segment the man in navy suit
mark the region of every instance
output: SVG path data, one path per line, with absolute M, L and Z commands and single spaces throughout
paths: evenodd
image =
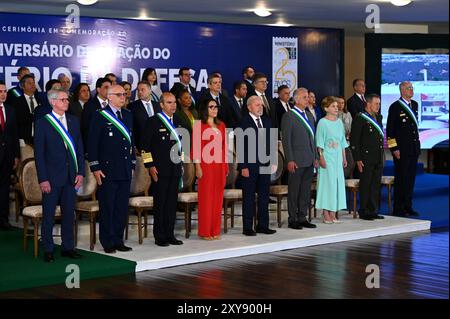
M 88 155 L 90 168 L 97 180 L 98 188 L 98 197 L 100 213 L 100 230 L 99 235 L 101 243 L 106 253 L 113 253 L 117 251 L 129 251 L 133 249 L 124 245 L 123 237 L 128 215 L 128 206 L 132 173 L 135 168 L 136 161 L 134 149 L 134 142 L 131 131 L 133 126 L 133 120 L 131 112 L 124 108 L 126 97 L 125 89 L 119 85 L 112 85 L 107 92 L 109 104 L 103 109 L 96 112 L 91 121 L 88 144 Z
M 233 97 L 230 98 L 230 104 L 234 113 L 235 123 L 237 125 L 239 124 L 242 118 L 243 110 L 247 108 L 246 104 L 247 88 L 246 82 L 242 80 L 234 83 L 233 90 L 234 88 L 234 93 Z
M 17 120 L 18 126 L 19 135 L 19 139 L 23 139 L 24 143 L 32 145 L 33 144 L 34 128 L 34 115 L 35 109 L 39 108 L 42 103 L 36 88 L 35 78 L 33 74 L 26 74 L 21 78 L 20 83 L 23 93 L 20 97 L 15 100 L 14 108 L 16 109 Z
M 258 96 L 250 96 L 247 102 L 248 114 L 243 115 L 240 128 L 255 137 L 255 144 L 245 133 L 241 136 L 237 133 L 237 141 L 238 169 L 241 173 L 241 177 L 243 196 L 243 234 L 247 236 L 254 236 L 258 233 L 271 234 L 277 232 L 269 228 L 269 214 L 268 210 L 269 200 L 270 174 L 276 170 L 276 164 L 277 149 L 276 149 L 278 133 L 270 134 L 272 124 L 270 118 L 263 114 L 263 100 Z M 257 225 L 254 231 L 253 227 L 253 216 L 255 209 L 255 194 L 258 193 Z M 275 149 L 271 149 L 271 145 L 275 145 Z
M 9 213 L 9 205 L 10 177 L 13 170 L 19 163 L 19 143 L 16 117 L 14 108 L 6 104 L 7 94 L 5 83 L 0 80 L 0 230 L 9 230 L 12 228 L 8 221 Z
M 365 82 L 363 79 L 354 79 L 352 85 L 353 83 L 353 88 L 355 93 L 347 100 L 347 108 L 348 110 L 351 114 L 353 119 L 355 119 L 358 113 L 364 112 L 366 106 L 365 93 L 366 89 Z
M 158 103 L 151 101 L 152 95 L 151 86 L 148 82 L 144 81 L 140 81 L 137 87 L 137 91 L 139 99 L 128 105 L 128 109 L 132 112 L 133 118 L 133 133 L 136 146 L 139 151 L 142 149 L 142 138 L 147 120 L 158 113 L 161 112 L 161 108 Z
M 195 88 L 190 84 L 191 78 L 192 78 L 189 67 L 183 67 L 179 69 L 179 82 L 174 83 L 173 87 L 169 91 L 176 97 L 178 96 L 181 90 L 186 89 L 190 93 L 192 100 L 192 106 L 193 108 L 197 108 L 197 100 Z
M 43 195 L 42 199 L 43 209 L 42 234 L 44 249 L 44 260 L 49 263 L 54 261 L 53 251 L 54 247 L 52 232 L 56 207 L 59 203 L 61 208 L 62 220 L 61 228 L 62 240 L 61 254 L 63 257 L 76 258 L 82 257 L 74 249 L 73 228 L 74 224 L 76 191 L 82 184 L 85 170 L 84 166 L 83 147 L 78 119 L 66 112 L 69 105 L 69 101 L 67 93 L 63 91 L 50 90 L 47 95 L 53 111 L 36 122 L 35 147 L 35 155 L 38 178 Z
M 9 89 L 7 93 L 7 98 L 5 102 L 6 104 L 11 106 L 15 104 L 16 100 L 23 95 L 23 90 L 21 86 L 20 87 L 20 82 L 23 76 L 27 74 L 30 74 L 30 70 L 26 67 L 22 66 L 18 68 L 17 74 L 17 78 L 19 82 L 15 87 Z
M 105 108 L 108 104 L 107 94 L 108 90 L 112 84 L 110 80 L 106 78 L 99 78 L 96 82 L 96 96 L 88 101 L 84 106 L 81 117 L 81 128 L 83 139 L 83 144 L 85 145 L 86 151 L 88 151 L 87 147 L 88 143 L 88 134 L 90 129 L 90 125 L 93 117 L 97 110 Z

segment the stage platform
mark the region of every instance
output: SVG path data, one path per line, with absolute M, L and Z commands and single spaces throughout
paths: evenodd
M 241 217 L 237 217 L 235 227 L 229 230 L 227 234 L 222 234 L 221 240 L 206 241 L 197 237 L 195 221 L 193 221 L 193 232 L 189 239 L 185 239 L 182 220 L 177 221 L 177 236 L 184 241 L 183 245 L 178 246 L 160 247 L 155 245 L 149 226 L 149 238 L 144 238 L 143 244 L 139 245 L 137 239 L 137 232 L 135 227 L 130 227 L 129 238 L 126 244 L 133 248 L 133 252 L 118 252 L 112 256 L 136 262 L 136 272 L 229 258 L 280 251 L 290 249 L 377 237 L 403 233 L 430 230 L 431 221 L 386 216 L 384 220 L 368 221 L 353 218 L 346 211 L 340 215 L 341 224 L 324 224 L 318 218 L 312 221 L 317 224 L 317 229 L 308 229 L 296 230 L 287 228 L 287 214 L 283 214 L 284 224 L 281 229 L 272 224 L 271 228 L 276 229 L 277 233 L 272 235 L 258 234 L 254 238 L 242 235 Z M 83 227 L 81 236 L 79 237 L 78 248 L 88 250 L 89 245 L 88 240 L 87 227 Z M 101 246 L 97 242 L 94 252 L 104 254 Z M 236 207 L 239 215 L 240 207 Z

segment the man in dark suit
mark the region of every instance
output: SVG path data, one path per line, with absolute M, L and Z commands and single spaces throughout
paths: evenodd
M 19 82 L 16 86 L 8 90 L 7 97 L 5 104 L 12 106 L 16 103 L 16 101 L 19 97 L 23 95 L 23 91 L 20 85 L 20 81 L 24 75 L 29 74 L 30 74 L 30 70 L 26 67 L 22 66 L 21 68 L 20 66 L 17 72 L 17 78 Z
M 413 210 L 412 202 L 416 173 L 416 167 L 420 153 L 419 125 L 418 116 L 418 103 L 411 98 L 414 96 L 414 90 L 411 82 L 402 82 L 399 87 L 401 95 L 400 99 L 393 103 L 389 108 L 386 131 L 388 146 L 393 156 L 395 170 L 394 193 L 394 204 L 393 215 L 400 216 L 418 216 L 418 213 Z
M 291 109 L 291 105 L 289 104 L 290 92 L 290 88 L 286 85 L 282 85 L 277 90 L 278 94 L 278 98 L 274 100 L 274 105 L 277 113 L 278 125 L 279 129 L 281 126 L 281 122 L 283 115 Z
M 353 119 L 355 118 L 357 114 L 364 111 L 365 110 L 366 100 L 364 95 L 366 90 L 365 81 L 362 79 L 354 79 L 352 85 L 353 85 L 354 93 L 347 101 L 347 108 L 348 110 L 351 114 Z
M 266 75 L 262 73 L 256 73 L 253 78 L 253 83 L 255 95 L 262 97 L 264 114 L 268 116 L 271 120 L 273 127 L 278 127 L 278 123 L 277 112 L 272 99 L 270 96 L 266 96 L 266 93 L 268 85 L 268 80 Z
M 246 86 L 245 81 L 242 80 L 234 83 L 233 87 L 234 91 L 234 95 L 230 98 L 230 102 L 231 108 L 232 108 L 236 127 L 240 122 L 242 118 L 243 110 L 243 109 L 247 109 L 246 103 L 247 89 L 247 84 Z
M 33 144 L 34 128 L 33 124 L 34 120 L 34 115 L 35 109 L 39 107 L 42 103 L 37 91 L 36 86 L 35 79 L 33 74 L 27 74 L 22 77 L 20 83 L 21 87 L 24 93 L 15 101 L 16 116 L 17 116 L 19 135 L 19 139 L 23 139 L 24 143 L 32 145 Z
M 154 182 L 154 219 L 153 232 L 156 245 L 163 247 L 171 245 L 181 245 L 184 243 L 175 237 L 174 231 L 179 184 L 182 177 L 182 170 L 183 152 L 181 144 L 182 142 L 178 131 L 182 126 L 179 118 L 175 115 L 176 109 L 176 98 L 171 92 L 165 92 L 161 97 L 160 104 L 162 111 L 155 116 L 149 118 L 144 130 L 142 156 L 146 168 L 149 168 L 150 174 Z
M 201 102 L 207 99 L 213 99 L 217 102 L 219 110 L 218 113 L 218 118 L 225 123 L 227 128 L 233 128 L 237 125 L 235 116 L 229 101 L 224 95 L 220 93 L 222 88 L 222 81 L 220 77 L 215 74 L 211 74 L 208 78 L 208 89 L 204 91 L 204 95 L 200 98 L 200 102 Z
M 169 91 L 176 97 L 177 97 L 182 89 L 184 89 L 188 90 L 191 96 L 192 100 L 192 106 L 193 108 L 197 108 L 197 100 L 196 93 L 195 89 L 190 83 L 192 77 L 190 72 L 190 68 L 186 67 L 183 67 L 179 69 L 179 82 L 174 83 L 173 87 Z
M 133 125 L 133 120 L 131 112 L 124 108 L 126 97 L 125 91 L 121 85 L 113 85 L 107 90 L 108 105 L 104 108 L 95 112 L 91 122 L 88 143 L 88 155 L 90 168 L 96 178 L 98 186 L 98 197 L 100 213 L 99 234 L 100 241 L 106 253 L 114 253 L 118 250 L 126 252 L 133 249 L 124 245 L 124 232 L 128 215 L 128 206 L 132 173 L 135 168 L 136 161 L 133 140 L 131 132 Z
M 138 84 L 137 89 L 139 99 L 128 105 L 128 109 L 132 112 L 133 118 L 133 133 L 136 146 L 139 152 L 142 148 L 142 138 L 144 133 L 144 129 L 148 119 L 161 111 L 159 104 L 151 101 L 152 95 L 151 86 L 148 82 L 144 81 L 140 81 Z
M 12 171 L 19 164 L 19 142 L 16 116 L 14 108 L 6 104 L 7 92 L 4 82 L 0 81 L 0 230 L 8 230 L 12 228 L 9 222 L 9 199 L 11 176 Z
M 110 80 L 106 78 L 99 78 L 96 82 L 96 89 L 97 95 L 86 103 L 83 109 L 81 117 L 81 129 L 83 137 L 83 141 L 84 145 L 88 145 L 88 137 L 90 129 L 92 119 L 95 113 L 99 110 L 105 108 L 108 104 L 107 93 L 112 84 Z M 90 151 L 89 150 L 86 146 L 86 151 Z
M 82 257 L 74 249 L 74 234 L 73 230 L 74 224 L 76 191 L 82 184 L 85 171 L 82 140 L 78 120 L 73 116 L 66 113 L 69 103 L 68 95 L 65 91 L 48 91 L 48 98 L 53 109 L 51 113 L 36 121 L 35 150 L 36 168 L 41 190 L 43 194 L 42 201 L 43 210 L 42 233 L 44 252 L 44 261 L 53 263 L 54 259 L 53 253 L 54 247 L 52 232 L 56 207 L 59 203 L 61 209 L 62 221 L 61 225 L 62 243 L 61 253 L 62 257 L 77 258 Z
M 352 122 L 350 142 L 353 157 L 356 162 L 358 170 L 360 174 L 359 191 L 360 204 L 359 215 L 360 219 L 368 220 L 379 219 L 383 219 L 383 216 L 378 215 L 378 205 L 380 196 L 381 180 L 383 170 L 384 158 L 384 133 L 382 123 L 382 117 L 379 113 L 380 105 L 380 97 L 374 93 L 367 96 L 367 104 L 364 112 L 360 113 Z
M 258 233 L 270 234 L 274 234 L 276 231 L 269 228 L 269 214 L 268 210 L 269 200 L 270 174 L 276 170 L 276 163 L 277 149 L 270 146 L 277 145 L 276 141 L 278 136 L 271 134 L 272 123 L 268 117 L 263 114 L 263 103 L 261 98 L 257 96 L 251 96 L 247 101 L 247 107 L 249 112 L 243 116 L 240 127 L 245 133 L 246 129 L 254 138 L 254 142 L 247 136 L 237 134 L 237 143 L 238 169 L 241 174 L 241 182 L 243 194 L 243 234 L 247 236 L 254 236 Z M 256 192 L 258 195 L 257 214 L 257 226 L 253 229 L 253 217 L 255 210 L 255 198 Z
M 243 76 L 243 80 L 244 80 L 247 87 L 247 92 L 246 99 L 251 96 L 254 95 L 255 95 L 253 83 L 253 78 L 255 74 L 255 69 L 251 66 L 249 65 L 244 67 L 242 72 Z
M 314 174 L 314 170 L 318 165 L 318 158 L 314 139 L 315 132 L 314 119 L 311 113 L 307 110 L 308 98 L 308 90 L 304 88 L 300 88 L 293 91 L 293 96 L 295 103 L 293 109 L 284 115 L 281 124 L 282 141 L 287 163 L 287 168 L 289 173 L 288 182 L 288 227 L 294 229 L 311 228 L 315 228 L 316 225 L 309 223 L 306 217 L 310 204 L 311 199 L 310 195 L 311 189 L 311 185 Z

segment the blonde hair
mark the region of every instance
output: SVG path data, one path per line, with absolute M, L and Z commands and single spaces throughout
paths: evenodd
M 337 103 L 337 98 L 333 96 L 328 96 L 324 98 L 323 99 L 321 103 L 321 107 L 324 112 L 326 112 L 325 108 L 328 108 L 331 104 L 335 102 Z

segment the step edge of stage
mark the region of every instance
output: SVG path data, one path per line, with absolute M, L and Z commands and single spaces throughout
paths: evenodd
M 136 261 L 136 272 L 159 269 L 184 265 L 245 256 L 274 252 L 291 249 L 349 241 L 379 237 L 420 231 L 430 230 L 431 225 L 431 221 L 425 220 L 416 220 L 410 224 L 381 227 L 370 229 L 333 234 L 323 235 L 311 238 L 301 238 L 256 245 L 252 245 L 235 248 L 221 249 L 217 251 L 212 251 L 192 254 L 179 257 L 171 257 L 156 259 Z

